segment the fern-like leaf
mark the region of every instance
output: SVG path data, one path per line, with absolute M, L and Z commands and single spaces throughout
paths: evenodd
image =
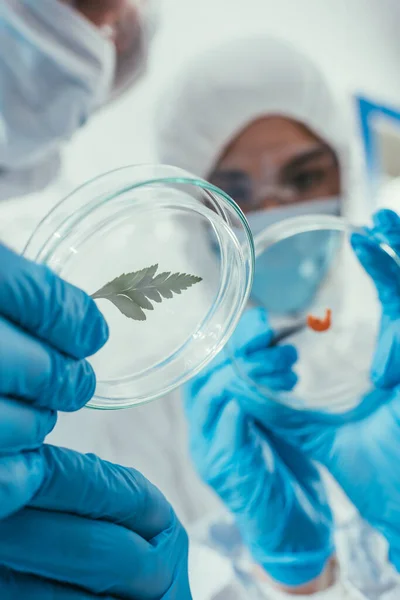
M 202 278 L 183 273 L 162 272 L 157 275 L 158 265 L 153 266 L 131 273 L 121 275 L 105 285 L 92 295 L 92 299 L 105 299 L 111 302 L 126 316 L 134 320 L 142 321 L 146 320 L 145 310 L 155 310 L 152 302 L 161 303 L 163 299 L 171 299 L 176 294 L 180 294 L 195 284 L 201 282 Z

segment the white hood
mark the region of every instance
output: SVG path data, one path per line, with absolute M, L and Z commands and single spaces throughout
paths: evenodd
M 237 134 L 256 119 L 270 115 L 279 115 L 301 122 L 330 145 L 337 152 L 340 162 L 345 164 L 347 159 L 347 141 L 346 130 L 338 104 L 323 75 L 308 57 L 287 43 L 267 36 L 251 36 L 226 42 L 203 53 L 190 62 L 178 78 L 173 80 L 168 90 L 160 95 L 162 99 L 156 117 L 158 154 L 161 162 L 176 165 L 203 177 L 207 177 L 224 149 Z

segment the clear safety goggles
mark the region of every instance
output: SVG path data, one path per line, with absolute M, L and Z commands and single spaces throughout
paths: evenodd
M 268 156 L 260 159 L 261 174 L 257 179 L 244 170 L 232 167 L 222 166 L 214 171 L 210 177 L 210 181 L 225 192 L 236 201 L 245 212 L 266 208 L 306 201 L 315 198 L 330 195 L 330 188 L 340 181 L 340 172 L 337 158 L 333 151 L 327 146 L 318 146 L 297 157 L 290 158 L 280 167 L 274 166 Z M 242 164 L 247 164 L 245 159 Z

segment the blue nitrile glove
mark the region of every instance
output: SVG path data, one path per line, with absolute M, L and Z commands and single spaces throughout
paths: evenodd
M 343 415 L 329 414 L 316 411 L 301 411 L 281 405 L 248 388 L 236 378 L 228 384 L 226 393 L 237 399 L 242 410 L 251 417 L 267 431 L 288 440 L 307 456 L 326 466 L 333 475 L 364 518 L 385 536 L 389 544 L 390 560 L 400 572 L 400 472 L 398 467 L 400 459 L 400 388 L 377 390 L 366 396 L 360 406 Z M 362 238 L 355 236 L 353 244 L 360 261 L 375 280 L 383 308 L 382 328 L 386 325 L 391 329 L 388 337 L 382 329 L 373 366 L 372 378 L 385 386 L 399 381 L 399 352 L 397 347 L 400 312 L 399 275 L 374 244 L 365 243 Z M 375 216 L 374 227 L 370 232 L 371 236 L 379 236 L 400 254 L 400 219 L 391 211 L 382 211 Z
M 382 307 L 382 314 L 380 334 L 374 361 L 372 367 L 372 379 L 377 386 L 384 388 L 391 388 L 400 383 L 400 217 L 391 210 L 380 210 L 374 217 L 374 227 L 366 230 L 371 239 L 370 243 L 364 236 L 353 235 L 353 247 L 361 263 L 374 282 Z M 396 253 L 398 258 L 393 259 L 392 253 L 388 254 L 384 251 L 379 251 L 374 240 L 378 240 Z
M 38 449 L 55 424 L 57 410 L 71 411 L 82 407 L 92 396 L 95 385 L 95 377 L 92 368 L 84 358 L 96 352 L 107 341 L 108 331 L 107 326 L 95 303 L 82 291 L 64 282 L 45 267 L 29 262 L 0 244 L 0 520 L 27 504 L 37 491 L 46 475 L 46 464 Z
M 295 448 L 271 432 L 262 436 L 252 420 L 244 412 L 230 391 L 230 383 L 237 378 L 227 353 L 222 352 L 211 366 L 185 388 L 185 401 L 192 457 L 201 477 L 219 496 L 233 514 L 244 541 L 255 559 L 274 580 L 287 586 L 297 586 L 310 582 L 321 574 L 334 551 L 332 537 L 332 516 L 319 473 L 310 460 Z M 264 311 L 258 308 L 245 313 L 233 337 L 232 344 L 240 350 L 235 354 L 241 368 L 247 375 L 261 379 L 269 388 L 290 390 L 297 381 L 292 368 L 298 356 L 291 345 L 268 349 L 272 336 Z
M 128 600 L 191 600 L 188 578 L 188 543 L 187 536 L 170 505 L 160 492 L 137 471 L 103 461 L 93 455 L 85 455 L 69 450 L 43 445 L 39 453 L 46 472 L 44 483 L 28 507 L 7 518 L 0 521 L 0 599 L 5 600 L 88 600 L 93 598 Z

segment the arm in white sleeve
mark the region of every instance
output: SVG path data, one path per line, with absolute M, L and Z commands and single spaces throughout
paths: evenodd
M 56 0 L 3 0 L 0 4 L 0 170 L 7 171 L 28 169 L 54 155 L 64 141 L 68 139 L 88 118 L 95 109 L 103 103 L 112 83 L 115 69 L 115 49 L 111 42 L 103 38 L 97 29 L 70 7 Z

